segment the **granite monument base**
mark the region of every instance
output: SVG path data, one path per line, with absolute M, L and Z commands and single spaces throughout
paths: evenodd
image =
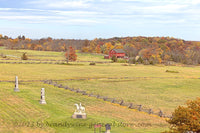
M 40 100 L 40 104 L 46 104 L 46 101 L 44 100 Z
M 14 88 L 15 93 L 16 92 L 19 92 L 20 91 L 19 88 Z
M 72 116 L 73 119 L 86 119 L 87 117 L 86 113 L 74 113 Z

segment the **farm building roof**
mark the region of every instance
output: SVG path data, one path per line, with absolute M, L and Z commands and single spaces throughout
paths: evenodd
M 122 49 L 112 49 L 117 53 L 124 53 L 126 52 Z

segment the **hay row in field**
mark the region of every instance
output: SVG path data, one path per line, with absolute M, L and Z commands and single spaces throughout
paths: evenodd
M 97 77 L 93 78 L 78 78 L 68 79 L 54 80 L 55 81 L 73 81 L 88 80 L 98 80 L 96 79 L 101 80 L 99 79 L 104 80 L 128 80 L 132 81 L 130 80 L 141 79 L 185 79 L 185 77 Z M 198 79 L 200 78 L 187 77 L 187 79 Z
M 96 77 L 94 78 L 79 78 L 67 79 L 63 79 L 57 80 L 53 79 L 54 82 L 55 80 L 55 82 L 62 81 L 75 81 L 90 80 L 122 80 L 131 81 L 137 79 L 185 79 L 185 77 Z M 19 80 L 19 82 L 46 82 L 47 80 L 23 80 Z M 12 80 L 0 80 L 0 82 L 15 82 Z M 38 63 L 33 63 L 23 62 L 24 65 L 25 64 L 36 64 Z M 187 77 L 187 79 L 198 79 L 200 78 Z M 51 79 L 48 80 L 48 81 L 52 81 L 53 80 Z M 49 63 L 50 64 L 55 64 L 53 63 Z M 48 64 L 48 63 L 44 63 L 44 64 Z M 22 64 L 22 63 L 18 63 L 21 64 Z
M 34 61 L 65 61 L 67 60 L 62 60 L 48 59 L 42 59 L 44 60 L 38 59 L 29 59 L 27 60 Z M 5 58 L 1 58 L 0 60 L 22 60 L 20 59 L 15 59 Z
M 19 82 L 43 82 L 43 80 L 19 80 Z M 0 82 L 14 82 L 16 81 L 10 80 L 0 80 Z
M 122 106 L 124 106 L 130 109 L 135 109 L 141 112 L 144 112 L 149 114 L 156 115 L 160 117 L 167 118 L 171 118 L 171 116 L 164 114 L 162 110 L 157 110 L 149 108 L 147 108 L 144 106 L 140 104 L 126 102 L 122 99 L 112 98 L 110 98 L 106 96 L 102 96 L 98 94 L 96 95 L 92 93 L 89 93 L 83 90 L 71 88 L 67 86 L 63 86 L 62 84 L 56 84 L 58 83 L 51 81 L 53 80 L 45 80 L 44 83 L 47 84 L 54 85 L 55 87 L 62 88 L 69 90 L 73 92 L 83 94 L 81 95 L 86 95 L 90 97 L 96 97 L 97 99 L 101 99 L 108 102 Z
M 0 62 L 0 64 L 64 64 L 64 62 Z
M 58 57 L 58 55 L 30 55 L 28 56 L 32 56 L 45 57 Z

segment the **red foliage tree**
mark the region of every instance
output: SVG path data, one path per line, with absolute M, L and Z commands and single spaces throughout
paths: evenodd
M 96 50 L 95 48 L 96 53 L 101 53 L 101 50 L 100 45 L 97 45 Z
M 65 54 L 65 56 L 68 64 L 69 61 L 76 61 L 77 60 L 77 56 L 75 50 L 71 45 L 69 48 L 68 46 L 68 49 Z

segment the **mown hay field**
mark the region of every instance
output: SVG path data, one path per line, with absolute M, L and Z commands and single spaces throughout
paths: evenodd
M 1 132 L 39 132 L 37 131 L 46 132 L 57 132 L 80 133 L 78 132 L 93 133 L 94 131 L 94 124 L 99 123 L 105 124 L 108 123 L 112 123 L 116 125 L 112 129 L 113 132 L 120 133 L 122 132 L 131 133 L 134 131 L 140 132 L 147 131 L 145 132 L 161 131 L 167 127 L 165 120 L 155 116 L 142 113 L 134 110 L 130 110 L 117 105 L 112 104 L 86 96 L 80 95 L 67 90 L 38 82 L 21 82 L 19 85 L 20 92 L 17 93 L 13 91 L 13 83 L 0 82 L 1 87 L 0 94 L 0 110 L 0 118 L 1 122 L 0 129 Z M 75 108 L 74 104 L 81 102 L 86 108 L 87 116 L 87 120 L 76 120 L 71 118 Z M 40 90 L 43 86 L 46 90 L 46 100 L 47 104 L 43 105 L 39 104 L 40 96 Z M 103 126 L 102 130 L 105 130 Z M 122 123 L 127 125 L 120 124 Z

